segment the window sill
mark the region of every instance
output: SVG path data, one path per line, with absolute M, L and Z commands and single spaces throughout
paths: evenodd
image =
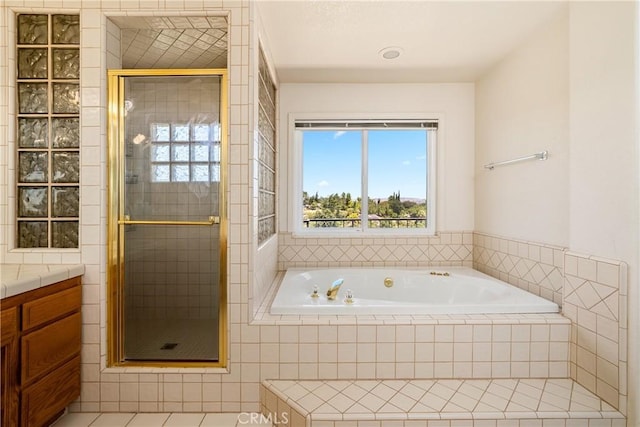
M 294 238 L 364 238 L 382 238 L 433 237 L 438 237 L 438 232 L 426 229 L 421 231 L 413 230 L 369 230 L 365 231 L 359 230 L 334 230 L 312 231 L 304 231 L 296 230 L 291 233 Z

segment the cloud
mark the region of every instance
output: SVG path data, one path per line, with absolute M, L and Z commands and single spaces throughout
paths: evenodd
M 329 186 L 329 182 L 325 180 L 323 180 L 317 183 L 318 188 L 319 187 L 325 187 Z
M 333 137 L 334 140 L 339 138 L 347 132 L 345 131 L 339 131 L 335 132 L 335 133 Z
M 426 160 L 427 157 L 426 154 L 425 155 L 417 156 L 416 159 L 419 160 Z
M 408 160 L 406 160 L 402 162 L 402 165 L 410 165 L 411 162 Z

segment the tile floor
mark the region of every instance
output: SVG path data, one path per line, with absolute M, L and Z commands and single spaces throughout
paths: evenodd
M 557 419 L 576 418 L 619 419 L 624 418 L 619 412 L 583 387 L 570 379 L 479 379 L 463 380 L 448 379 L 444 380 L 362 380 L 300 381 L 270 380 L 263 382 L 266 392 L 264 399 L 267 409 L 277 400 L 283 400 L 303 417 L 310 415 L 312 420 L 340 420 L 344 421 L 375 418 L 388 420 L 482 418 L 486 419 L 515 418 L 553 418 Z
M 239 414 L 235 413 L 131 413 L 68 413 L 59 419 L 52 427 L 171 427 L 239 427 L 243 426 L 260 427 L 273 427 L 257 415 L 246 413 Z
M 550 421 L 552 426 L 565 425 L 563 420 L 578 422 L 575 426 L 586 427 L 599 420 L 598 426 L 624 426 L 624 417 L 612 407 L 570 379 L 479 379 L 465 380 L 445 379 L 441 380 L 321 380 L 298 381 L 288 380 L 269 380 L 262 383 L 267 413 L 271 404 L 281 408 L 275 400 L 283 400 L 304 417 L 310 415 L 311 423 L 325 426 L 327 422 L 335 427 L 346 421 L 351 426 L 357 420 L 377 420 L 378 424 L 412 422 L 428 419 L 432 422 L 461 419 L 467 420 L 516 419 L 536 419 Z M 53 427 L 219 427 L 271 427 L 270 423 L 256 415 L 229 413 L 69 413 L 56 422 Z

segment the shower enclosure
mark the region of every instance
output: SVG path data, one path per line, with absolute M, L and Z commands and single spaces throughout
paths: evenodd
M 226 301 L 225 295 L 226 271 L 226 219 L 224 215 L 226 110 L 226 70 L 136 70 L 109 70 L 109 184 L 108 325 L 109 363 L 113 365 L 132 364 L 223 366 L 225 361 Z

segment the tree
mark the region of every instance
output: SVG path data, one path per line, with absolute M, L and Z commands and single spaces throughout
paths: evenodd
M 403 207 L 400 201 L 400 193 L 399 191 L 396 195 L 395 191 L 388 199 L 388 204 L 390 209 L 393 213 L 395 217 L 399 216 L 402 211 L 403 211 Z

